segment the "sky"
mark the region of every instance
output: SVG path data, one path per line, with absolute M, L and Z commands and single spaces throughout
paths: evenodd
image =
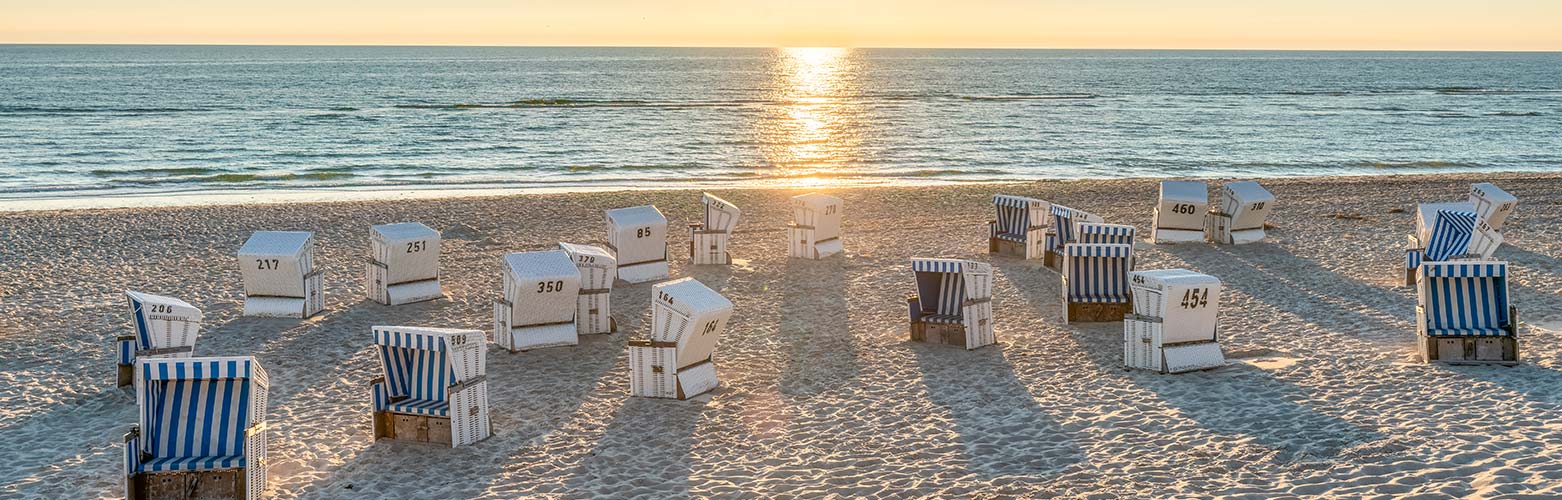
M 748 46 L 1103 48 L 1502 50 L 1562 50 L 1562 0 L 981 0 L 959 1 L 905 0 L 446 0 L 441 2 L 397 0 L 0 0 L 0 43 L 337 44 L 370 45 Z

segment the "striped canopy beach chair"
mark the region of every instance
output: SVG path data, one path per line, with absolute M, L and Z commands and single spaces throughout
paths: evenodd
M 628 283 L 639 283 L 667 279 L 670 273 L 668 259 L 667 230 L 668 220 L 655 206 L 646 205 L 634 207 L 606 210 L 605 215 L 608 227 L 608 249 L 612 251 L 617 263 L 618 278 Z
M 125 436 L 124 465 L 128 499 L 259 498 L 267 486 L 266 423 L 268 376 L 253 357 L 197 357 L 170 359 L 138 359 L 134 379 L 139 421 Z
M 713 359 L 713 352 L 732 315 L 733 305 L 728 299 L 693 278 L 684 278 L 652 286 L 652 325 L 649 337 L 629 340 L 629 363 L 631 395 L 641 397 L 685 399 L 705 393 L 717 387 L 719 383 Z
M 501 298 L 495 300 L 494 319 L 494 342 L 513 352 L 549 347 L 578 345 L 576 318 L 582 274 L 568 253 L 560 250 L 506 254 Z
M 991 298 L 993 278 L 990 264 L 966 260 L 917 258 L 911 261 L 918 293 L 906 295 L 909 312 L 910 336 L 913 341 L 955 345 L 971 350 L 995 343 Z
M 366 295 L 370 300 L 387 305 L 399 305 L 436 299 L 442 296 L 439 268 L 441 240 L 440 234 L 428 226 L 414 222 L 371 226 L 370 234 L 370 247 L 366 262 Z
M 1132 271 L 1132 246 L 1127 244 L 1089 244 L 1078 243 L 1065 245 L 1064 266 L 1062 277 L 1062 294 L 1065 323 L 1121 321 L 1131 310 L 1128 272 Z
M 843 202 L 839 197 L 816 193 L 809 193 L 792 197 L 793 222 L 787 225 L 788 249 L 790 258 L 821 259 L 843 252 L 843 244 L 841 238 L 841 228 L 843 217 Z
M 1220 244 L 1243 244 L 1259 242 L 1266 236 L 1265 223 L 1268 215 L 1274 207 L 1275 196 L 1255 181 L 1236 181 L 1223 184 L 1219 204 L 1219 210 L 1210 212 L 1207 220 L 1206 235 L 1209 241 Z
M 475 443 L 492 435 L 486 379 L 486 352 L 484 335 L 482 331 L 398 326 L 373 326 L 374 346 L 381 365 L 381 376 L 371 381 L 374 437 L 459 446 Z
M 1514 364 L 1518 362 L 1518 311 L 1509 301 L 1506 262 L 1495 261 L 1423 262 L 1421 269 L 1422 276 L 1417 285 L 1416 323 L 1420 353 L 1425 362 Z
M 702 193 L 702 203 L 704 207 L 704 217 L 701 223 L 690 224 L 691 241 L 689 249 L 692 264 L 698 265 L 715 264 L 725 265 L 731 262 L 728 250 L 728 243 L 733 230 L 741 218 L 741 210 L 731 203 L 709 193 Z
M 193 356 L 193 348 L 198 337 L 203 314 L 201 310 L 180 299 L 127 290 L 132 318 L 131 324 L 134 334 L 118 336 L 116 342 L 118 356 L 117 385 L 123 387 L 132 385 L 135 361 L 141 358 L 184 358 Z
M 1159 188 L 1159 200 L 1152 212 L 1152 242 L 1157 244 L 1166 243 L 1195 242 L 1204 240 L 1205 219 L 1207 214 L 1209 196 L 1207 183 L 1202 181 L 1189 181 L 1167 180 L 1161 182 Z
M 989 228 L 989 253 L 1010 255 L 1026 259 L 1041 259 L 1043 255 L 1043 247 L 1051 205 L 1046 201 L 1020 196 L 998 194 L 993 196 L 993 204 L 996 210 L 996 219 L 988 222 Z
M 1223 366 L 1224 359 L 1218 339 L 1217 322 L 1221 282 L 1215 277 L 1182 269 L 1138 271 L 1129 273 L 1134 312 L 1124 319 L 1124 362 L 1127 367 L 1167 373 L 1179 373 Z
M 322 272 L 313 262 L 314 242 L 312 233 L 295 231 L 257 231 L 247 240 L 238 253 L 245 291 L 244 316 L 309 318 L 323 309 Z
M 576 300 L 576 309 L 575 322 L 577 334 L 604 334 L 616 331 L 616 322 L 611 314 L 611 291 L 617 272 L 616 259 L 607 251 L 599 247 L 566 243 L 560 242 L 559 246 L 572 260 L 580 274 L 581 287 Z
M 1422 262 L 1443 262 L 1457 260 L 1490 260 L 1497 248 L 1501 245 L 1503 236 L 1480 220 L 1476 212 L 1464 211 L 1437 210 L 1428 240 L 1419 240 L 1414 236 L 1408 237 L 1404 274 L 1404 286 L 1414 286 Z
M 1065 245 L 1076 241 L 1079 224 L 1090 223 L 1101 223 L 1105 221 L 1099 216 L 1053 203 L 1050 208 L 1052 218 L 1051 229 L 1044 238 L 1044 265 L 1060 271 L 1063 265 L 1062 253 Z

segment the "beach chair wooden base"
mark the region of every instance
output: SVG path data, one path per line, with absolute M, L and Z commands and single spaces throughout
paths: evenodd
M 1404 269 L 1404 281 L 1402 282 L 1402 286 L 1409 287 L 1415 287 L 1417 280 L 1418 270 L 1415 268 Z
M 918 321 L 910 324 L 910 337 L 912 341 L 957 346 L 966 349 L 966 329 L 962 324 L 931 323 Z
M 1061 273 L 1062 267 L 1063 257 L 1061 253 L 1051 250 L 1045 250 L 1043 262 L 1045 266 Z
M 133 385 L 134 377 L 134 365 L 117 365 L 117 387 L 122 388 Z
M 1071 302 L 1066 305 L 1065 323 L 1086 322 L 1115 322 L 1122 321 L 1126 315 L 1132 313 L 1132 302 L 1116 303 L 1093 303 Z
M 376 439 L 383 438 L 406 441 L 440 444 L 446 446 L 452 446 L 452 436 L 450 419 L 445 417 L 406 414 L 391 412 L 375 412 L 374 417 L 374 429 Z
M 989 250 L 990 254 L 1010 256 L 1023 259 L 1027 258 L 1026 253 L 1026 245 L 1020 242 L 995 237 L 990 239 Z
M 241 468 L 201 471 L 179 471 L 136 474 L 130 478 L 127 500 L 239 500 L 247 498 L 245 480 L 245 469 Z
M 1425 362 L 1461 365 L 1474 364 L 1487 364 L 1514 365 L 1519 363 L 1517 340 L 1514 336 L 1443 336 L 1435 337 L 1421 336 L 1420 341 L 1421 356 Z

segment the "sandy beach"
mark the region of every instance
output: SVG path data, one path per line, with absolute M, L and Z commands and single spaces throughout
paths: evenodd
M 992 193 L 1028 195 L 1094 212 L 1148 234 L 1155 179 L 831 190 L 846 200 L 845 257 L 818 261 L 787 260 L 782 239 L 790 190 L 713 190 L 745 211 L 731 245 L 735 265 L 691 267 L 680 253 L 672 275 L 694 277 L 731 299 L 737 310 L 714 356 L 723 386 L 690 402 L 628 398 L 626 338 L 648 330 L 650 284 L 621 285 L 612 292 L 619 334 L 583 338 L 579 346 L 513 354 L 490 345 L 487 364 L 495 436 L 459 450 L 371 439 L 369 382 L 380 370 L 371 352 L 371 324 L 489 329 L 503 253 L 605 241 L 603 209 L 653 203 L 669 216 L 674 251 L 683 248 L 699 207 L 698 191 L 647 191 L 414 200 L 0 213 L 0 498 L 112 498 L 122 496 L 121 437 L 136 420 L 135 398 L 114 386 L 113 337 L 130 330 L 123 289 L 182 297 L 207 313 L 196 355 L 256 355 L 270 373 L 270 498 L 769 497 L 1197 497 L 1562 496 L 1562 285 L 1562 174 L 1483 174 L 1275 179 L 1261 181 L 1279 198 L 1267 242 L 1243 246 L 1138 244 L 1139 269 L 1190 268 L 1224 280 L 1220 317 L 1227 367 L 1176 376 L 1123 370 L 1120 323 L 1061 324 L 1058 275 L 1039 263 L 986 254 Z M 1521 366 L 1431 367 L 1414 359 L 1414 290 L 1393 285 L 1417 202 L 1461 199 L 1471 182 L 1492 181 L 1519 198 L 1497 258 L 1513 263 L 1512 296 L 1521 313 Z M 965 257 L 994 263 L 997 346 L 971 351 L 908 342 L 903 294 L 913 289 L 910 257 Z M 326 312 L 306 321 L 241 317 L 242 286 L 234 252 L 256 230 L 315 231 L 328 296 Z M 371 224 L 417 220 L 444 232 L 444 300 L 390 308 L 363 299 L 362 263 Z

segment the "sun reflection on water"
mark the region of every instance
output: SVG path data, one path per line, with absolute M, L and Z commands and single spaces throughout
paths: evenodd
M 768 107 L 755 129 L 769 170 L 765 175 L 780 178 L 784 184 L 801 187 L 827 186 L 852 173 L 858 160 L 857 147 L 860 142 L 857 119 L 859 111 L 850 98 L 856 91 L 856 75 L 851 50 L 842 48 L 786 48 L 777 50 L 771 68 L 771 85 L 775 106 Z

